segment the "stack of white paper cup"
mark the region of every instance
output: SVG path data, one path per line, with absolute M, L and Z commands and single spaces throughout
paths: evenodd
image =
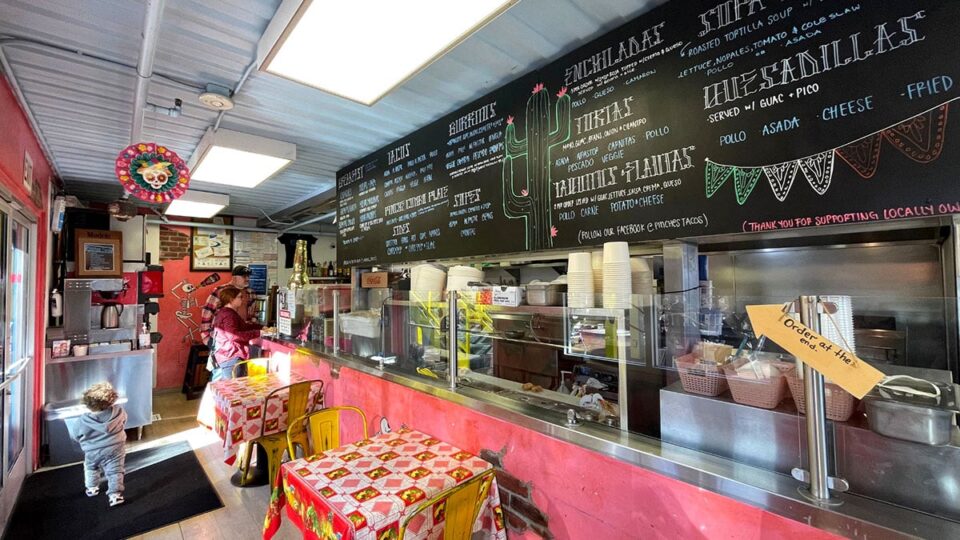
M 604 244 L 602 264 L 603 268 L 602 280 L 603 286 L 603 307 L 613 309 L 626 309 L 631 307 L 632 282 L 631 267 L 629 253 L 629 245 L 625 242 L 609 242 Z
M 591 254 L 587 252 L 575 252 L 568 255 L 567 281 L 567 303 L 569 307 L 578 308 L 594 308 L 594 274 L 591 262 Z

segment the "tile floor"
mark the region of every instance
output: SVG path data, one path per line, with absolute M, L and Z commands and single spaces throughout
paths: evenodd
M 209 430 L 197 425 L 196 415 L 200 400 L 187 401 L 181 392 L 157 392 L 154 397 L 154 412 L 161 415 L 161 420 L 145 428 L 142 440 L 129 442 L 128 451 L 185 440 L 193 447 L 205 471 L 224 503 L 224 507 L 135 537 L 136 540 L 202 539 L 216 540 L 241 540 L 261 538 L 262 526 L 270 494 L 268 486 L 245 488 L 236 488 L 228 482 L 235 469 L 224 463 L 219 438 Z M 298 530 L 285 519 L 280 530 L 274 538 L 280 540 L 301 538 Z

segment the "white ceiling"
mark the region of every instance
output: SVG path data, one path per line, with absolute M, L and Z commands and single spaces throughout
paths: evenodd
M 194 181 L 190 187 L 231 195 L 228 214 L 252 216 L 289 214 L 291 207 L 308 208 L 328 197 L 338 168 L 402 136 L 652 8 L 660 0 L 523 0 L 371 108 L 255 70 L 235 97 L 236 108 L 225 115 L 221 127 L 297 143 L 297 159 L 289 168 L 255 188 L 244 189 Z M 95 201 L 115 200 L 123 192 L 112 171 L 116 154 L 129 143 L 136 65 L 140 44 L 145 5 L 141 0 L 0 0 L 0 44 L 70 193 Z M 145 112 L 143 139 L 165 144 L 187 160 L 205 130 L 216 122 L 217 113 L 202 107 L 196 99 L 204 84 L 213 83 L 233 88 L 254 59 L 256 45 L 281 0 L 166 0 L 148 101 L 169 108 L 176 97 L 183 100 L 183 113 L 178 119 Z M 358 30 L 357 39 L 377 39 Z

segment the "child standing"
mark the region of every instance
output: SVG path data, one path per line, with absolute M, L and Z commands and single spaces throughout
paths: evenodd
M 95 383 L 83 393 L 82 400 L 90 412 L 86 413 L 80 417 L 76 430 L 76 437 L 84 453 L 84 468 L 86 495 L 90 497 L 98 495 L 102 469 L 108 483 L 108 495 L 110 507 L 123 504 L 125 445 L 126 436 L 124 429 L 127 415 L 123 408 L 115 404 L 118 394 L 108 382 Z

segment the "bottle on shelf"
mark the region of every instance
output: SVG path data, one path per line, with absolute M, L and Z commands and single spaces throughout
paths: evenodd
M 333 261 L 329 261 L 327 267 L 327 275 L 331 277 L 335 277 L 335 271 Z

